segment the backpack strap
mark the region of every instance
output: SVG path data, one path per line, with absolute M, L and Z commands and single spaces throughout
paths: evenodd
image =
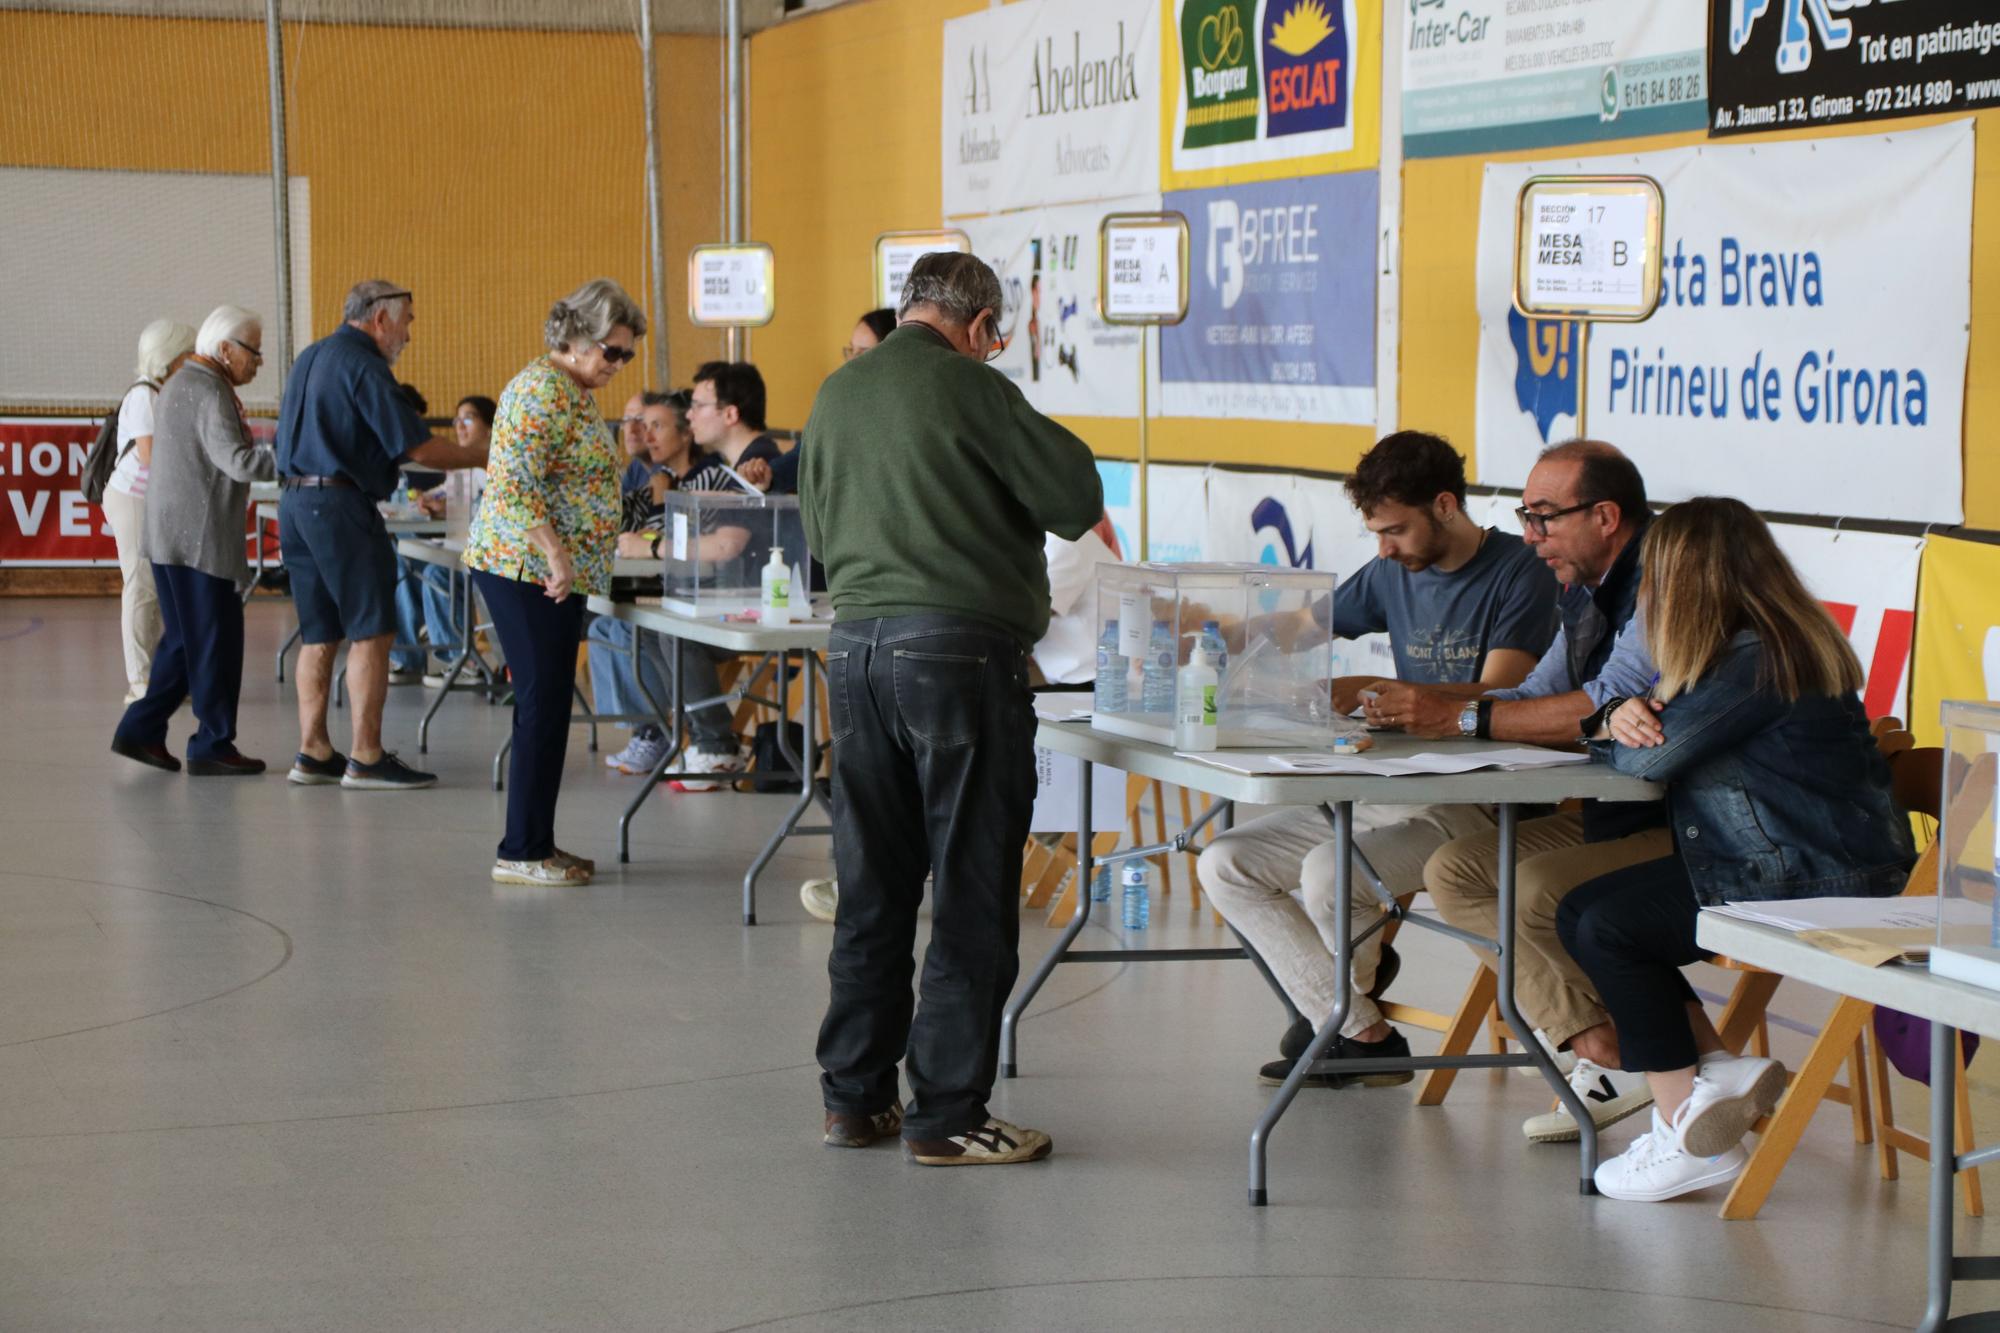
M 151 385 L 151 381 L 142 379 L 129 386 L 126 395 L 121 396 L 119 407 L 114 409 L 112 414 L 115 418 L 122 410 L 122 405 L 125 397 L 129 396 L 131 389 L 144 385 Z M 116 461 L 122 463 L 124 457 L 136 447 L 136 436 L 118 450 L 116 456 Z

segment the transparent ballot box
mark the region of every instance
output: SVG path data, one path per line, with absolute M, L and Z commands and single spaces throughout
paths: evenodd
M 1192 671 L 1202 683 L 1213 670 L 1213 746 L 1220 748 L 1321 747 L 1361 729 L 1333 716 L 1327 684 L 1331 658 L 1329 630 L 1313 617 L 1313 607 L 1331 599 L 1337 582 L 1332 572 L 1282 569 L 1256 564 L 1106 564 L 1097 567 L 1095 627 L 1099 633 L 1092 725 L 1101 731 L 1165 745 L 1181 745 L 1175 724 L 1183 683 Z
M 1995 894 L 1996 863 L 2000 863 L 2000 802 L 1996 802 L 1996 769 L 2000 767 L 2000 704 L 1950 701 L 1942 707 L 1944 770 L 1942 775 L 1939 838 L 1939 924 L 1936 942 L 1930 956 L 1930 970 L 1936 974 L 2000 991 L 2000 897 Z
M 774 550 L 780 550 L 785 568 L 805 573 L 809 561 L 798 497 L 717 491 L 671 491 L 666 494 L 661 545 L 664 605 L 670 611 L 691 616 L 712 617 L 755 613 L 759 610 L 763 572 Z M 794 579 L 794 619 L 807 618 L 805 578 Z

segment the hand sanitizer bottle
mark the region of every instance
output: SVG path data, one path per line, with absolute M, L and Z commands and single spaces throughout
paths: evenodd
M 1177 749 L 1185 751 L 1211 751 L 1218 747 L 1217 691 L 1220 685 L 1214 656 L 1198 648 L 1178 674 L 1175 743 Z
M 791 623 L 790 600 L 791 572 L 785 561 L 782 548 L 773 547 L 767 563 L 761 573 L 761 623 L 767 626 L 781 626 Z

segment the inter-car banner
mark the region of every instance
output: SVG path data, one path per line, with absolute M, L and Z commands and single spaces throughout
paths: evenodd
M 4 507 L 0 507 L 0 565 L 116 565 L 116 545 L 104 513 L 84 500 L 81 488 L 84 461 L 99 432 L 99 421 L 78 419 L 0 418 L 0 493 L 4 493 Z
M 1793 524 L 1772 524 L 1773 535 L 1810 590 L 1824 604 L 1848 636 L 1865 672 L 1863 699 L 1869 717 L 1904 716 L 1916 614 L 1918 572 L 1925 542 L 1908 536 L 1850 532 Z
M 1185 322 L 1162 329 L 1160 346 L 1161 408 L 1164 415 L 1366 424 L 1374 422 L 1377 172 L 1362 171 L 1170 193 L 1164 205 L 1188 217 L 1191 247 L 1190 304 Z
M 1049 204 L 1159 192 L 1159 10 L 1156 0 L 1021 0 L 944 23 L 941 148 L 943 214 L 955 217 Z
M 1940 705 L 1946 700 L 2000 700 L 2000 546 L 1935 537 L 1927 543 L 1922 564 L 1910 724 L 1920 746 L 1940 743 Z
M 1169 137 L 1169 166 L 1178 173 L 1282 161 L 1348 151 L 1355 146 L 1354 102 L 1357 64 L 1376 57 L 1362 45 L 1354 0 L 1174 0 L 1172 35 L 1165 46 L 1178 82 Z
M 1487 164 L 1481 206 L 1477 293 L 1481 322 L 1477 401 L 1479 476 L 1487 483 L 1519 487 L 1542 447 L 1576 433 L 1580 375 L 1588 434 L 1614 442 L 1634 457 L 1658 500 L 1724 492 L 1763 510 L 1954 523 L 1962 519 L 1961 435 L 1968 348 L 1973 150 L 1970 120 L 1890 135 L 1677 150 L 1590 160 Z M 1639 172 L 1659 179 L 1666 199 L 1662 303 L 1647 323 L 1592 325 L 1582 351 L 1578 326 L 1522 319 L 1511 305 L 1516 194 L 1530 176 L 1568 172 Z
M 1714 0 L 1708 46 L 1712 135 L 1721 135 L 2000 107 L 2000 8 L 1990 0 L 1883 0 L 1875 4 L 1814 0 Z
M 1705 6 L 1696 0 L 1565 0 L 1526 4 L 1516 0 L 1404 0 L 1409 9 L 1403 40 L 1402 103 L 1404 153 L 1412 157 L 1475 153 L 1640 136 L 1701 127 L 1708 106 L 1704 77 Z
M 961 220 L 973 253 L 991 265 L 1001 279 L 1006 306 L 1000 327 L 1009 342 L 993 366 L 1018 384 L 1038 409 L 1051 415 L 1137 416 L 1141 328 L 1108 325 L 1097 316 L 1100 220 L 1107 212 L 1159 210 L 1158 195 L 1103 203 L 1044 208 Z

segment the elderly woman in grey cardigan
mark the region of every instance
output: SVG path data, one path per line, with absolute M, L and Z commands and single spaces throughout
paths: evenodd
M 242 755 L 234 744 L 244 648 L 242 588 L 250 582 L 244 527 L 249 482 L 275 477 L 273 452 L 253 442 L 234 389 L 253 380 L 262 362 L 260 318 L 253 313 L 228 304 L 212 311 L 197 333 L 195 353 L 165 384 L 156 403 L 145 543 L 157 589 L 163 628 L 146 695 L 128 707 L 111 741 L 112 752 L 169 772 L 182 767 L 166 746 L 170 718 L 191 695 L 197 728 L 186 749 L 189 775 L 252 775 L 264 772 L 265 762 Z

